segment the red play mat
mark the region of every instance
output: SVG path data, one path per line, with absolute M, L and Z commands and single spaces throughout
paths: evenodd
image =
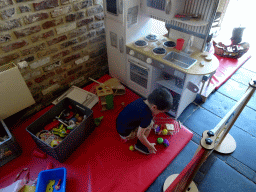
M 64 163 L 60 163 L 48 155 L 47 159 L 42 159 L 32 156 L 32 151 L 36 146 L 30 135 L 26 131 L 26 127 L 52 107 L 52 105 L 41 111 L 26 121 L 16 126 L 13 132 L 14 136 L 22 148 L 23 152 L 21 156 L 9 162 L 0 168 L 0 188 L 4 187 L 12 183 L 18 172 L 25 167 L 29 167 L 31 172 L 30 178 L 35 179 L 40 171 L 44 170 L 51 161 L 55 168 L 64 166 L 67 170 L 67 187 L 66 191 L 108 191 L 145 191 L 151 184 L 172 161 L 180 152 L 192 138 L 193 134 L 183 126 L 175 136 L 165 136 L 163 137 L 169 139 L 170 145 L 167 149 L 162 145 L 157 145 L 157 154 L 149 155 L 142 154 L 137 151 L 130 151 L 128 147 L 137 141 L 131 141 L 124 143 L 121 140 L 115 129 L 115 121 L 118 114 L 119 107 L 123 101 L 126 105 L 140 97 L 128 89 L 126 89 L 126 94 L 122 96 L 115 96 L 114 101 L 115 109 L 103 112 L 100 111 L 101 107 L 97 104 L 93 109 L 95 118 L 102 116 L 104 117 L 101 123 L 88 138 Z M 157 137 L 152 131 L 149 140 L 155 142 Z M 106 75 L 97 81 L 103 82 L 111 77 Z M 89 91 L 95 83 L 84 88 Z M 171 120 L 178 127 L 178 122 Z
M 215 54 L 215 55 L 219 61 L 219 66 L 211 81 L 211 84 L 215 85 L 216 89 L 215 87 L 216 90 L 228 80 L 251 56 L 250 53 L 246 53 L 246 54 L 242 56 L 243 57 L 237 59 L 231 58 L 222 57 Z

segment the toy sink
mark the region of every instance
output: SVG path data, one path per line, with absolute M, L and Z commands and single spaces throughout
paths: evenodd
M 185 69 L 188 69 L 194 65 L 197 61 L 197 60 L 190 57 L 176 52 L 172 51 L 168 53 L 163 59 L 170 62 L 175 64 L 176 65 Z
M 54 169 L 51 169 L 43 171 L 40 172 L 38 178 L 36 189 L 36 192 L 44 192 L 48 191 L 57 192 L 65 192 L 66 186 L 66 177 L 67 173 L 66 172 L 66 168 L 58 168 Z M 56 190 L 55 187 L 59 183 L 60 188 L 58 189 L 60 190 Z

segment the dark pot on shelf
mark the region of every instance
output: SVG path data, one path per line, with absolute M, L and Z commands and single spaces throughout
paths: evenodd
M 242 43 L 242 40 L 243 32 L 245 28 L 244 27 L 240 27 L 238 28 L 234 28 L 232 32 L 232 38 L 231 36 L 232 45 L 236 45 L 240 43 L 241 41 Z

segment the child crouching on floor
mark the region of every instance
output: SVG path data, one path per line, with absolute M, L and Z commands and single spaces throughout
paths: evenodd
M 165 88 L 160 87 L 156 89 L 149 95 L 147 99 L 143 99 L 141 98 L 134 101 L 127 105 L 119 114 L 116 121 L 116 127 L 117 131 L 122 139 L 127 140 L 133 139 L 137 137 L 138 139 L 136 144 L 135 149 L 145 154 L 156 153 L 155 143 L 150 143 L 147 138 L 149 135 L 154 123 L 153 120 L 153 116 L 163 112 L 168 112 L 172 108 L 173 104 L 173 99 L 171 93 Z

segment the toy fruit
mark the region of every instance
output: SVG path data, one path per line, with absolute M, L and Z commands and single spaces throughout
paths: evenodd
M 157 140 L 158 143 L 161 144 L 162 144 L 164 140 L 162 139 L 164 138 L 159 137 Z
M 163 129 L 162 132 L 163 135 L 167 135 L 168 134 L 168 130 L 167 129 Z
M 169 141 L 166 139 L 164 139 L 163 143 L 165 147 L 168 147 L 169 145 Z
M 134 146 L 132 144 L 129 148 L 129 150 L 133 151 L 134 150 Z
M 155 126 L 155 134 L 159 134 L 161 130 L 160 126 L 156 125 Z

